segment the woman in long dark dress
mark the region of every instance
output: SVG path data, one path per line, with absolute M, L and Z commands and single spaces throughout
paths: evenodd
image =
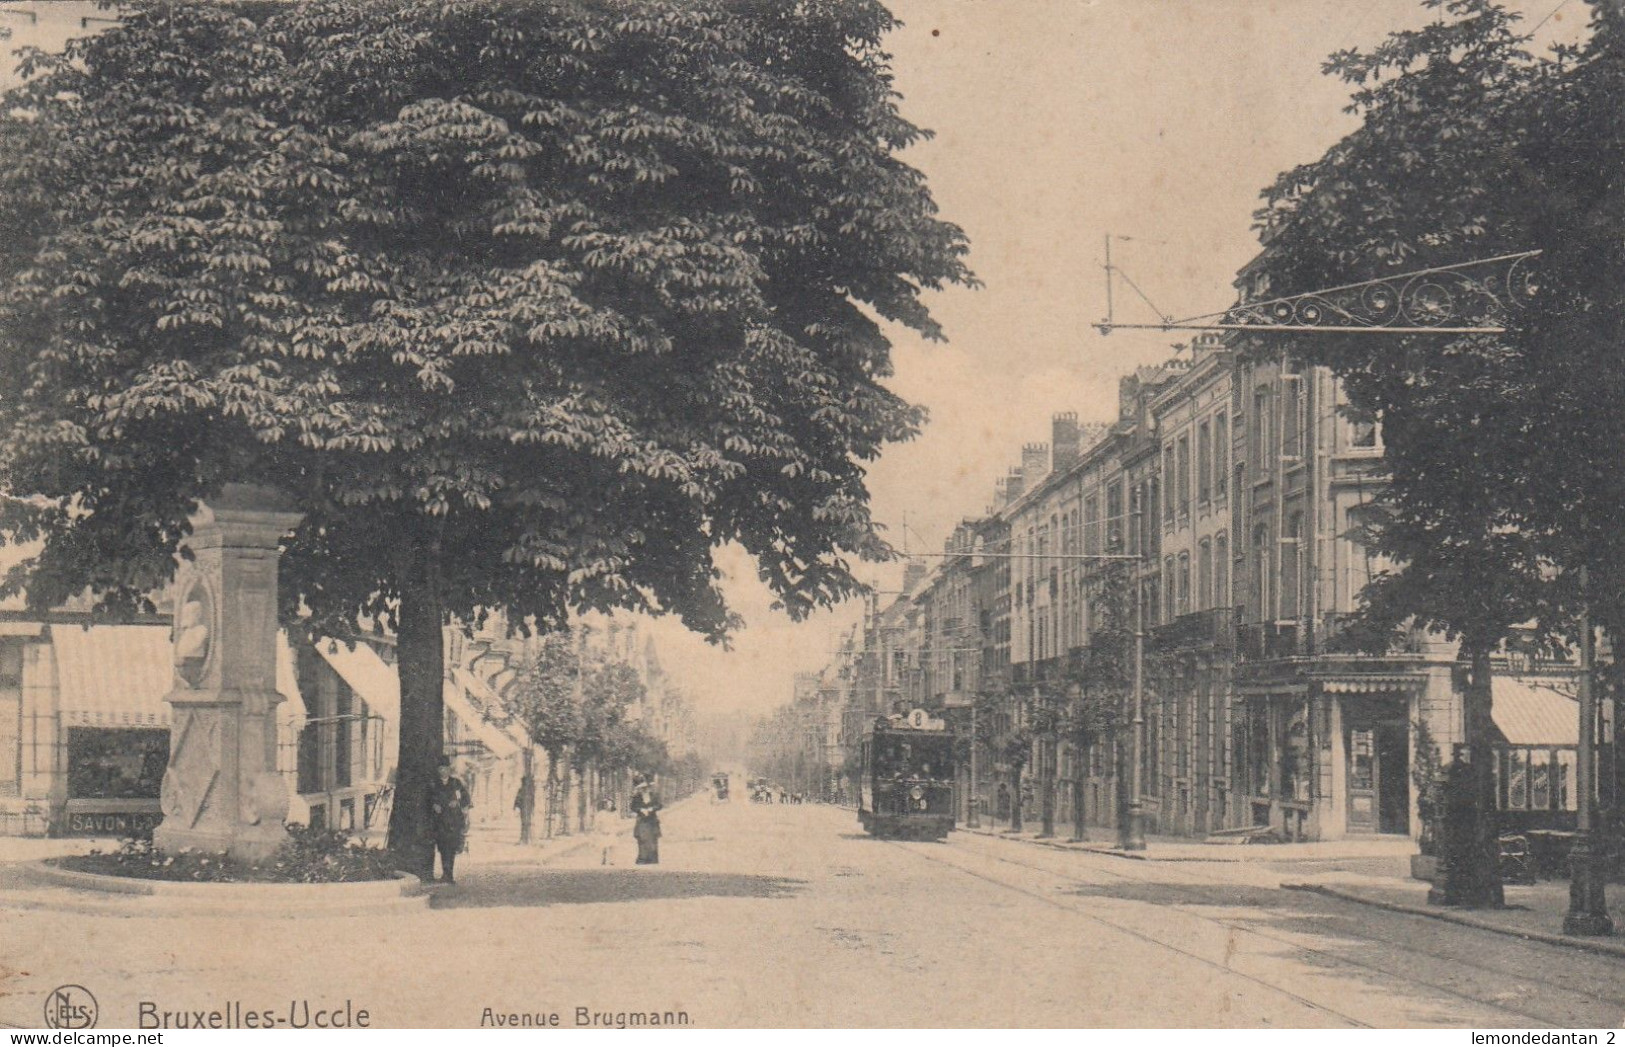
M 661 831 L 658 813 L 662 805 L 654 796 L 652 788 L 648 782 L 640 782 L 636 788 L 630 804 L 631 811 L 636 817 L 634 836 L 638 845 L 637 864 L 658 864 L 658 850 Z

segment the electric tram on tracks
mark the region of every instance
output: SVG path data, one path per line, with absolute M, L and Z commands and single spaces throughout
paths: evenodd
M 916 708 L 906 717 L 900 715 L 878 718 L 862 743 L 859 821 L 870 835 L 883 838 L 942 839 L 954 828 L 955 790 L 954 738 L 943 722 Z

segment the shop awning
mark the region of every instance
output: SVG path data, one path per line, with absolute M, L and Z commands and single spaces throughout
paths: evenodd
M 1423 686 L 1426 682 L 1425 678 L 1412 675 L 1373 675 L 1350 675 L 1320 679 L 1322 689 L 1328 693 L 1351 694 L 1371 694 L 1411 689 Z
M 468 696 L 465 687 L 469 677 L 460 670 L 454 670 L 452 678 L 446 681 L 443 693 L 447 711 L 455 716 L 467 734 L 478 741 L 499 758 L 510 756 L 520 751 L 521 746 L 497 725 L 488 721 Z
M 476 674 L 462 667 L 452 667 L 453 678 L 463 686 L 477 708 L 486 714 L 487 721 L 504 715 L 505 709 L 502 700 L 495 687 L 482 679 Z M 523 749 L 529 742 L 528 732 L 515 721 L 504 726 L 496 725 L 497 729 L 509 737 L 518 749 Z
M 58 624 L 51 627 L 52 648 L 56 664 L 58 705 L 62 726 L 129 727 L 167 727 L 171 722 L 171 707 L 163 700 L 175 684 L 170 628 L 165 625 L 93 625 Z
M 400 689 L 397 668 L 384 661 L 371 645 L 358 641 L 352 650 L 343 640 L 319 639 L 314 646 L 320 655 L 367 705 L 371 712 L 397 725 L 400 718 Z
M 1497 676 L 1492 679 L 1493 717 L 1495 725 L 1510 745 L 1578 745 L 1578 702 L 1572 681 L 1535 679 Z

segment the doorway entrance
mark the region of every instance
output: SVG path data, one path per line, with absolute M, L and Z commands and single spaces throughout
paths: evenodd
M 1410 783 L 1408 725 L 1402 713 L 1397 713 L 1390 703 L 1362 699 L 1344 702 L 1345 751 L 1347 762 L 1347 828 L 1350 833 L 1406 834 L 1409 830 Z

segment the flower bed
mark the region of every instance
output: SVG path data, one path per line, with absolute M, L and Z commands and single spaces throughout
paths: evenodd
M 392 857 L 387 851 L 358 845 L 342 832 L 289 825 L 290 840 L 270 859 L 260 864 L 237 861 L 224 854 L 193 851 L 187 848 L 171 854 L 156 850 L 150 839 L 136 838 L 124 841 L 118 850 L 57 859 L 55 864 L 70 871 L 138 879 L 192 883 L 269 883 L 302 884 L 372 882 L 396 878 Z

